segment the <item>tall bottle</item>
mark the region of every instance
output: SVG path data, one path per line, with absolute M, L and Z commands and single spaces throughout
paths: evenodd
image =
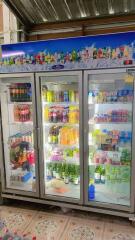
M 88 198 L 90 201 L 95 200 L 95 188 L 94 181 L 95 180 L 91 179 L 90 180 L 88 191 Z

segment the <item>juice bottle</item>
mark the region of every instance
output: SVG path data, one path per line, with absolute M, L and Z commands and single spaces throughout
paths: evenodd
M 44 107 L 44 120 L 48 122 L 49 120 L 49 109 L 46 105 L 46 107 Z
M 69 98 L 70 102 L 75 102 L 75 92 L 73 90 L 69 90 Z
M 75 91 L 75 102 L 79 103 L 79 95 L 78 91 Z
M 49 91 L 51 90 L 47 91 L 46 95 L 47 93 L 47 102 L 53 102 L 53 94 L 54 96 L 53 91 Z
M 47 91 L 46 87 L 43 87 L 42 92 L 42 96 L 44 101 L 47 101 Z

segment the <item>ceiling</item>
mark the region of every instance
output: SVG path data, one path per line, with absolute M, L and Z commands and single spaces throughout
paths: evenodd
M 106 17 L 104 16 L 116 15 L 131 14 L 135 13 L 135 0 L 4 0 L 4 2 L 8 5 L 18 18 L 22 24 L 27 26 L 32 25 L 39 24 L 45 22 L 59 22 L 73 20 L 89 18 Z

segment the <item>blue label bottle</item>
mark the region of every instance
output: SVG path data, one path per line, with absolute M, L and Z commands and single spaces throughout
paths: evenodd
M 92 179 L 91 178 L 88 190 L 88 200 L 91 201 L 95 199 L 95 189 L 94 180 Z

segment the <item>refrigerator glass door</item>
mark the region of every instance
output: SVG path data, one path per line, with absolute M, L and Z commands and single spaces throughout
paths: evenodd
M 0 89 L 1 103 L 2 125 L 3 138 L 4 156 L 4 165 L 6 178 L 5 185 L 5 189 L 21 190 L 27 192 L 33 192 L 33 195 L 36 191 L 36 170 L 35 165 L 36 157 L 35 150 L 34 129 L 35 123 L 34 94 L 34 90 L 33 83 L 31 77 L 25 76 L 19 77 L 13 76 L 15 77 L 6 77 L 0 78 Z
M 88 173 L 88 182 L 89 184 L 87 197 L 89 202 L 94 202 L 126 206 L 130 208 L 131 193 L 131 177 L 132 155 L 132 139 L 133 115 L 132 117 L 133 109 L 133 99 L 134 91 L 133 82 L 134 78 L 131 74 L 123 73 L 102 73 L 98 74 L 88 74 L 87 91 L 87 98 L 88 112 L 87 116 L 88 124 Z
M 60 199 L 61 196 L 66 198 L 80 200 L 80 134 L 79 128 L 80 130 L 79 101 L 79 87 L 80 77 L 74 73 L 69 75 L 59 73 L 59 75 L 54 73 L 47 76 L 40 77 L 40 87 L 42 110 L 42 120 L 43 142 L 43 150 L 44 186 L 44 194 L 48 197 L 53 197 Z

